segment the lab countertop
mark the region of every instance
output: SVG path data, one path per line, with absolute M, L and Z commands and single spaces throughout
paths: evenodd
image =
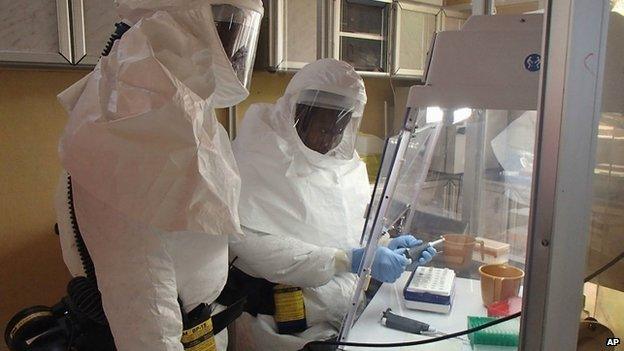
M 462 278 L 456 278 L 455 284 L 455 295 L 450 314 L 443 314 L 407 309 L 403 303 L 403 289 L 409 277 L 409 273 L 405 273 L 395 284 L 383 284 L 372 299 L 350 332 L 348 341 L 353 342 L 387 343 L 412 341 L 426 339 L 431 337 L 407 333 L 387 328 L 380 323 L 382 314 L 388 307 L 392 309 L 393 313 L 420 321 L 429 324 L 438 331 L 446 334 L 461 331 L 467 329 L 467 316 L 486 316 L 487 312 L 482 303 L 480 285 L 478 280 Z M 460 339 L 451 339 L 435 343 L 415 346 L 391 348 L 391 350 L 430 351 L 513 351 L 517 348 L 503 347 L 492 347 L 477 345 L 473 350 L 466 335 Z M 390 348 L 379 348 L 347 347 L 346 350 L 390 350 Z

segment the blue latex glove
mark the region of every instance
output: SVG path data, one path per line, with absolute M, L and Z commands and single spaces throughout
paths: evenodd
M 431 262 L 433 258 L 437 253 L 437 251 L 434 247 L 430 246 L 427 249 L 422 252 L 420 257 L 418 259 L 418 264 L 421 265 L 425 265 L 430 262 Z
M 392 239 L 387 246 L 389 249 L 394 250 L 401 248 L 411 248 L 422 244 L 423 242 L 422 240 L 416 239 L 413 235 L 407 234 Z
M 397 280 L 405 270 L 410 261 L 406 257 L 404 252 L 408 249 L 402 248 L 403 249 L 392 250 L 386 247 L 378 247 L 375 253 L 374 261 L 372 265 L 371 274 L 373 278 L 382 282 L 390 283 Z M 357 273 L 361 263 L 366 248 L 360 248 L 352 250 L 351 272 Z
M 405 234 L 398 237 L 394 238 L 389 242 L 388 246 L 391 250 L 395 250 L 401 248 L 410 248 L 415 247 L 420 245 L 424 242 L 420 239 L 416 239 L 413 235 L 409 234 Z M 416 260 L 418 265 L 424 265 L 430 262 L 437 253 L 436 249 L 430 246 L 426 250 L 422 252 L 421 256 Z

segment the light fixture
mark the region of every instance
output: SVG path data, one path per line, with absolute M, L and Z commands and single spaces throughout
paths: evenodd
M 440 122 L 444 119 L 443 118 L 444 113 L 442 109 L 436 106 L 432 107 L 427 107 L 426 114 L 426 123 L 435 123 Z
M 467 119 L 472 115 L 472 109 L 468 108 L 458 108 L 460 109 L 455 110 L 453 114 L 453 124 L 455 124 Z

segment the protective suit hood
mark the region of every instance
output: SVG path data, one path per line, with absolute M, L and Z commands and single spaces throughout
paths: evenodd
M 294 149 L 289 151 L 292 161 L 301 164 L 305 160 L 312 165 L 325 168 L 333 168 L 359 161 L 359 157 L 355 151 L 355 141 L 367 99 L 364 83 L 362 79 L 349 64 L 333 59 L 322 59 L 307 65 L 291 78 L 284 95 L 272 107 L 268 123 L 278 136 L 291 146 L 296 146 L 297 151 Z M 355 100 L 355 105 L 350 123 L 343 136 L 342 140 L 338 146 L 326 154 L 321 154 L 306 147 L 297 135 L 294 125 L 295 106 L 300 92 L 305 89 L 314 89 L 346 96 Z M 244 143 L 250 140 L 241 137 L 238 141 Z M 250 113 L 251 118 L 256 118 Z
M 237 78 L 216 31 L 211 8 L 212 4 L 228 4 L 252 9 L 262 13 L 260 1 L 244 0 L 219 1 L 213 0 L 191 1 L 130 1 L 118 0 L 118 8 L 122 17 L 138 21 L 114 45 L 110 55 L 102 58 L 92 73 L 59 95 L 59 99 L 71 116 L 60 144 L 61 162 L 76 182 L 97 198 L 127 214 L 131 218 L 163 230 L 175 231 L 191 230 L 216 234 L 240 232 L 237 210 L 239 178 L 227 136 L 216 120 L 212 109 L 234 105 L 247 97 L 248 91 Z
M 182 35 L 177 31 L 169 31 L 162 29 L 154 33 L 154 43 L 159 43 L 158 47 L 153 47 L 154 53 L 173 75 L 195 93 L 203 99 L 211 97 L 213 108 L 223 108 L 238 104 L 248 96 L 249 92 L 236 78 L 236 74 L 227 58 L 215 29 L 211 5 L 225 4 L 254 11 L 262 15 L 264 10 L 261 1 L 257 0 L 175 0 L 171 1 L 163 0 L 116 0 L 117 10 L 121 19 L 134 25 L 144 19 L 153 17 L 159 12 L 164 12 L 173 18 L 176 24 L 183 29 Z
M 333 59 L 323 59 L 306 66 L 293 77 L 285 93 L 275 105 L 261 104 L 252 105 L 246 113 L 239 135 L 232 146 L 241 173 L 242 185 L 239 212 L 242 225 L 254 230 L 275 235 L 291 236 L 316 245 L 348 249 L 356 246 L 362 230 L 366 205 L 370 199 L 370 189 L 365 166 L 353 148 L 366 99 L 365 87 L 362 80 L 350 65 Z M 321 154 L 306 147 L 299 138 L 293 124 L 294 109 L 299 91 L 310 88 L 351 96 L 357 101 L 350 123 L 337 147 L 326 154 Z

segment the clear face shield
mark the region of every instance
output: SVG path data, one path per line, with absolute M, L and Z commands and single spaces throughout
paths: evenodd
M 240 82 L 247 88 L 249 88 L 255 57 L 257 42 L 262 16 L 259 12 L 226 4 L 212 5 L 214 22 L 220 39 L 225 52 L 230 61 L 235 72 Z
M 352 98 L 318 90 L 303 90 L 299 95 L 296 103 L 294 123 L 299 137 L 306 147 L 319 153 L 326 154 L 340 144 L 347 129 L 351 121 L 356 101 Z

